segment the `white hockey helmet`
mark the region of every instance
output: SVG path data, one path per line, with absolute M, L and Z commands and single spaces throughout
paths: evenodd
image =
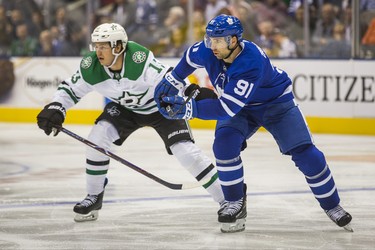
M 112 48 L 116 47 L 117 41 L 121 41 L 124 49 L 125 48 L 128 41 L 128 37 L 126 32 L 124 28 L 119 24 L 115 23 L 105 23 L 96 27 L 91 35 L 91 41 L 92 43 L 103 42 L 110 42 L 110 44 Z

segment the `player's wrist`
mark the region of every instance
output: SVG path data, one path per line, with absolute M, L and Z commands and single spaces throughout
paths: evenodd
M 173 86 L 177 89 L 180 90 L 184 89 L 184 88 L 186 84 L 184 80 L 180 77 L 173 71 L 172 71 L 170 72 L 169 72 L 165 75 L 165 79 Z

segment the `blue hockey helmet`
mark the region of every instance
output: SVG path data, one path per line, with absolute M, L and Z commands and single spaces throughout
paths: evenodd
M 206 27 L 206 35 L 209 37 L 219 37 L 236 36 L 240 42 L 242 39 L 243 28 L 240 20 L 236 17 L 232 16 L 223 14 L 217 16 L 210 21 Z

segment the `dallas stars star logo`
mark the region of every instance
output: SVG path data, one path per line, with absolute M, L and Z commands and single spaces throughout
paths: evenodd
M 117 98 L 117 99 L 121 105 L 129 107 L 136 107 L 141 104 L 141 99 L 145 96 L 148 91 L 147 89 L 144 93 L 136 94 L 131 94 L 130 92 L 126 91 L 125 91 L 121 94 L 123 95 Z

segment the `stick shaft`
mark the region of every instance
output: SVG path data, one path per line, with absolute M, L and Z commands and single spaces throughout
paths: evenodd
M 153 180 L 157 182 L 162 185 L 174 190 L 188 189 L 198 187 L 203 185 L 207 183 L 209 180 L 204 180 L 191 184 L 193 183 L 187 184 L 176 184 L 168 182 L 156 176 L 137 166 L 126 160 L 111 152 L 100 147 L 94 143 L 82 137 L 67 129 L 63 127 L 59 127 L 55 129 L 57 129 L 62 132 L 77 140 L 98 151 L 123 164 L 132 169 Z

